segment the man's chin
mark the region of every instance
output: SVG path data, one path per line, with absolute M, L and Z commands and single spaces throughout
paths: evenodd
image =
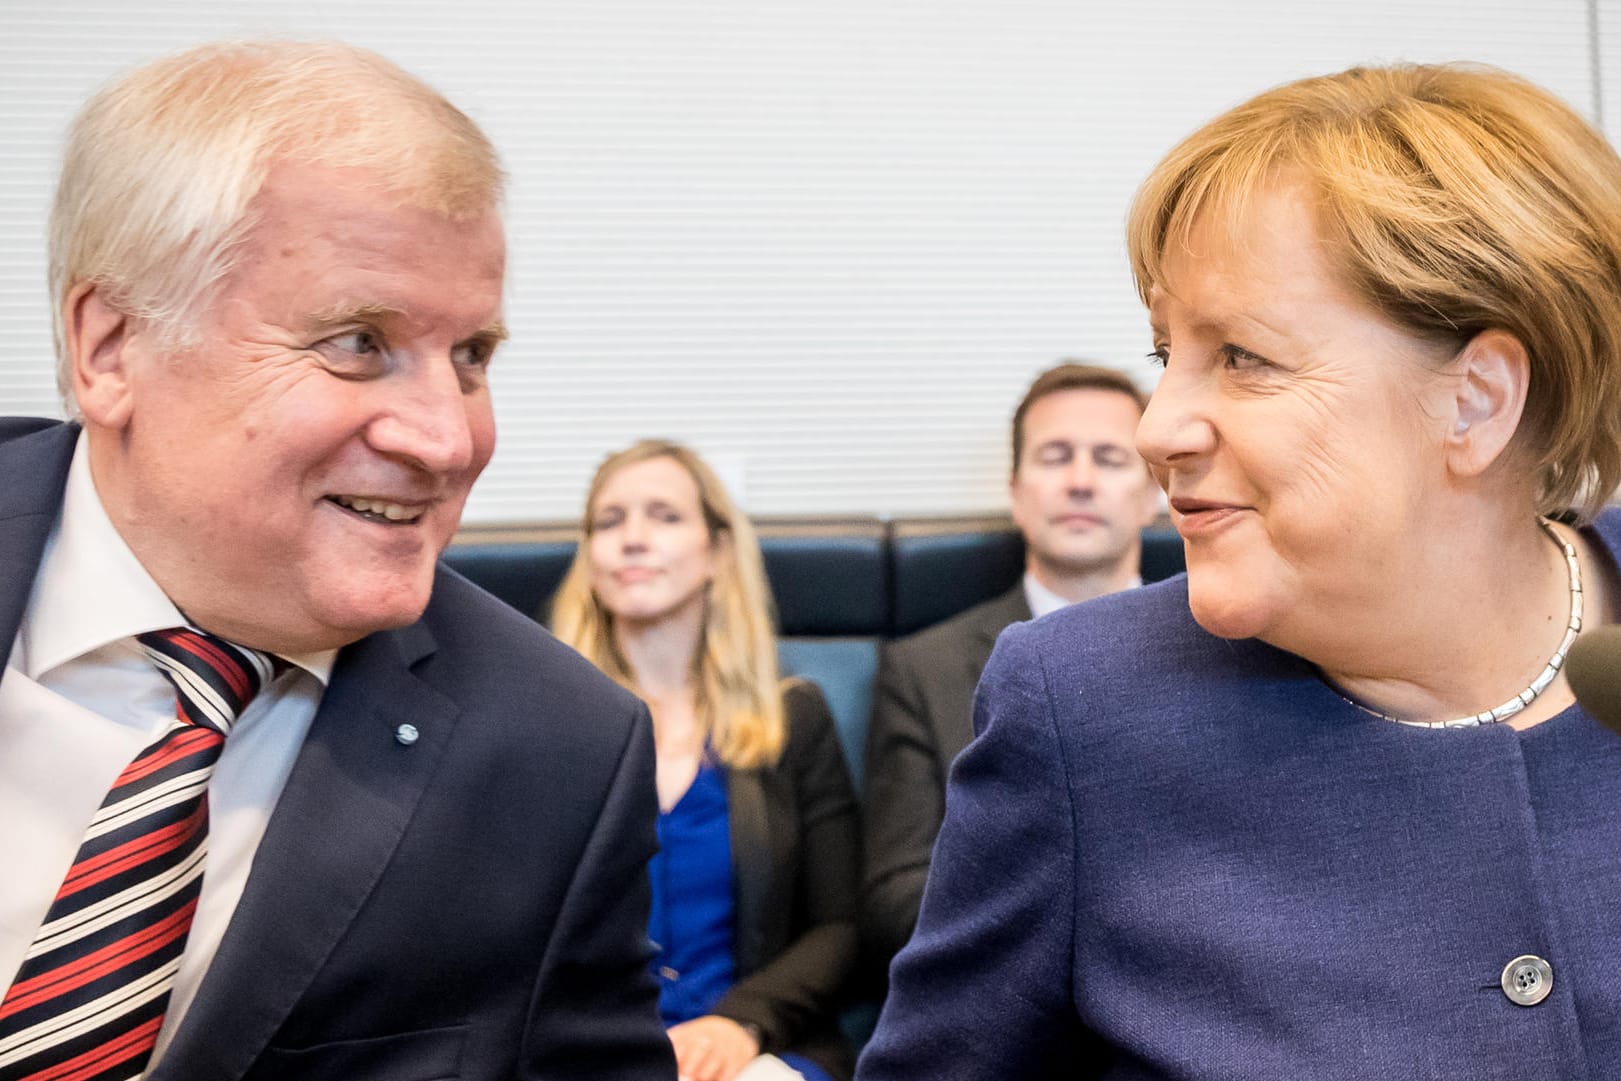
M 297 612 L 282 631 L 282 638 L 299 645 L 298 652 L 316 652 L 344 647 L 375 633 L 410 626 L 420 619 L 428 604 L 431 590 L 431 577 L 429 587 L 403 589 L 398 587 L 368 592 L 350 588 L 318 598 L 310 607 L 307 619 L 301 619 Z
M 1073 547 L 1058 548 L 1041 554 L 1042 562 L 1064 576 L 1083 576 L 1111 570 L 1128 558 L 1129 552 L 1100 545 L 1089 545 L 1084 547 Z

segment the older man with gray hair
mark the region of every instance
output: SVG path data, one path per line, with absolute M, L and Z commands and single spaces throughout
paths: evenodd
M 645 931 L 655 806 L 650 728 L 642 706 L 522 617 L 437 565 L 496 438 L 486 370 L 503 333 L 502 169 L 486 136 L 438 93 L 375 54 L 337 44 L 247 43 L 205 46 L 139 69 L 96 95 L 74 124 L 51 222 L 51 272 L 62 390 L 76 421 L 0 420 L 0 636 L 12 643 L 0 693 L 0 1079 L 542 1078 L 671 1079 L 674 1062 L 656 1015 Z

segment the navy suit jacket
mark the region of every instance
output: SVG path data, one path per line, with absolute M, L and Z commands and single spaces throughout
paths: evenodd
M 243 895 L 197 995 L 151 1081 L 345 1081 L 473 1078 L 673 1080 L 676 1071 L 648 972 L 646 861 L 656 846 L 652 734 L 644 707 L 524 617 L 441 566 L 428 610 L 409 628 L 376 633 L 344 649 L 254 859 Z M 14 640 L 47 536 L 57 518 L 78 428 L 40 420 L 7 419 L 0 429 L 0 642 Z M 421 732 L 409 747 L 393 737 L 404 722 Z
M 1305 660 L 1255 640 L 1219 640 L 1193 622 L 1183 576 L 1100 598 L 1007 629 L 999 638 L 975 700 L 976 738 L 954 763 L 946 812 L 914 936 L 896 960 L 881 1021 L 858 1066 L 857 1081 L 1187 1081 L 1357 1081 L 1368 1079 L 1621 1081 L 1621 741 L 1577 705 L 1521 733 L 1504 724 L 1434 732 L 1392 723 L 1347 701 Z M 1505 994 L 1503 973 L 1525 954 L 1552 964 L 1551 993 L 1529 1008 Z M 1604 513 L 1588 535 L 1615 565 L 1621 552 L 1621 508 Z

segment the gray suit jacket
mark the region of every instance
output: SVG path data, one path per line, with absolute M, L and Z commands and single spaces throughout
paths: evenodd
M 1010 624 L 1032 618 L 1022 583 L 1006 593 L 936 625 L 886 646 L 881 657 L 866 748 L 865 817 L 865 866 L 862 913 L 862 931 L 873 956 L 884 964 L 907 942 L 916 921 L 934 841 L 944 815 L 946 782 L 952 760 L 972 739 L 972 706 L 975 687 L 1000 632 Z

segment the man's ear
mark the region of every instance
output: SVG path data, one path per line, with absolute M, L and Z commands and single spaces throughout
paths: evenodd
M 1529 355 L 1519 338 L 1502 329 L 1488 329 L 1472 337 L 1452 363 L 1456 378 L 1450 401 L 1449 426 L 1444 443 L 1448 467 L 1456 476 L 1477 477 L 1499 460 L 1510 444 L 1521 420 L 1529 384 Z
M 64 304 L 63 321 L 64 344 L 70 366 L 70 382 L 78 408 L 88 422 L 108 429 L 121 429 L 127 424 L 132 410 L 129 367 L 132 358 L 129 354 L 132 320 L 126 313 L 109 302 L 101 287 L 93 283 L 79 283 L 69 293 Z
M 1009 514 L 1019 532 L 1028 535 L 1026 531 L 1026 524 L 1022 519 L 1022 505 L 1019 496 L 1020 491 L 1018 474 L 1016 471 L 1010 478 L 1008 485 L 1008 500 Z

